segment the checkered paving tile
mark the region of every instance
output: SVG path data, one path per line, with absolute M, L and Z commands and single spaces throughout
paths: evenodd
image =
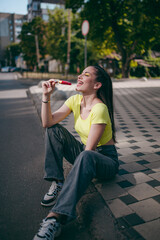
M 157 201 L 159 204 L 160 202 L 160 195 L 158 195 L 152 198 Z
M 130 226 L 134 226 L 140 224 L 145 223 L 144 220 L 135 213 L 133 213 L 128 215 L 127 215 L 124 217 L 123 218 L 128 225 Z
M 152 178 L 155 179 L 160 182 L 160 172 L 156 172 L 148 175 Z
M 160 218 L 160 130 L 160 105 L 159 103 L 160 99 L 159 88 L 124 88 L 115 88 L 115 113 L 117 132 L 117 144 L 116 144 L 119 154 L 120 165 L 119 176 L 122 177 L 116 184 L 127 193 L 122 195 L 117 195 L 108 201 L 106 202 L 117 220 L 119 227 L 128 232 L 128 239 L 141 239 L 156 240 L 160 238 L 153 238 L 157 236 L 151 228 L 149 228 L 151 232 L 147 236 L 148 230 L 143 228 L 151 222 L 151 227 L 154 220 L 157 223 L 155 228 L 159 233 L 158 222 Z
M 146 183 L 153 187 L 155 187 L 160 186 L 160 182 L 156 180 L 152 180 Z
M 152 181 L 154 179 L 150 177 L 146 174 L 142 172 L 135 172 L 133 173 L 125 174 L 123 177 L 124 179 L 128 181 L 134 185 L 138 185 L 137 184 L 148 182 L 147 183 Z
M 123 188 L 130 187 L 134 185 L 130 182 L 126 180 L 122 180 L 124 181 L 118 182 L 118 185 L 122 187 Z
M 160 113 L 160 105 L 158 101 L 160 101 L 159 88 L 115 88 L 115 119 L 117 131 L 117 149 L 119 154 L 120 166 L 119 172 L 116 179 L 112 182 L 107 184 L 96 184 L 97 188 L 106 202 L 116 219 L 119 227 L 125 231 L 129 239 L 137 239 L 141 240 L 145 239 L 152 240 L 159 238 L 154 238 L 155 234 L 151 227 L 154 220 L 157 225 L 153 227 L 157 232 L 159 231 L 157 219 L 160 219 L 159 207 L 160 205 L 160 150 Z M 148 230 L 145 226 L 150 223 Z M 157 101 L 153 101 L 156 97 Z
M 160 204 L 156 201 L 154 199 L 150 198 L 151 199 L 146 199 L 132 204 L 128 205 L 132 210 L 146 222 L 151 221 L 158 218 L 159 217 L 160 209 Z
M 126 195 L 119 198 L 119 199 L 124 202 L 124 203 L 128 205 L 139 201 L 131 195 L 129 194 Z
M 139 224 L 139 225 L 133 227 L 136 231 L 137 232 L 146 240 L 158 240 L 160 235 L 160 219 L 155 219 L 157 220 L 150 221 L 143 224 Z

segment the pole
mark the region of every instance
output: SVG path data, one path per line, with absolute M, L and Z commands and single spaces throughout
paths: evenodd
M 11 59 L 11 48 L 10 47 L 8 48 L 9 54 L 9 66 L 13 65 L 12 64 Z
M 39 35 L 35 34 L 35 38 L 36 50 L 37 64 L 39 68 L 39 49 L 38 36 Z
M 84 55 L 85 55 L 84 63 L 85 69 L 87 66 L 87 34 L 85 37 L 85 51 Z
M 89 31 L 89 22 L 86 20 L 84 20 L 82 24 L 82 33 L 85 38 L 84 54 L 84 66 L 86 69 L 87 65 L 87 35 Z
M 68 40 L 67 55 L 67 65 L 68 69 L 67 72 L 69 72 L 70 64 L 70 57 L 71 43 L 71 9 L 68 9 Z

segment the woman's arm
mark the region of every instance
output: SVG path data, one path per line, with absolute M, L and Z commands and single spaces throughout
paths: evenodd
M 42 92 L 43 90 L 42 99 L 42 103 L 41 114 L 42 124 L 44 128 L 49 127 L 61 121 L 71 113 L 71 111 L 64 103 L 62 107 L 61 107 L 55 112 L 52 114 L 51 110 L 50 101 L 50 97 L 53 92 L 55 88 L 55 84 L 54 80 L 50 79 L 52 80 L 47 81 L 42 83 Z
M 91 127 L 88 137 L 86 146 L 85 150 L 95 150 L 104 132 L 106 125 L 107 124 L 92 124 Z

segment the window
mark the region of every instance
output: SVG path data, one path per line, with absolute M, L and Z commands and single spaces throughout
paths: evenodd
M 38 10 L 38 3 L 37 2 L 33 2 L 33 10 L 36 11 Z
M 22 27 L 18 25 L 15 27 L 16 31 L 21 31 L 21 29 Z
M 15 23 L 20 23 L 21 24 L 22 23 L 22 19 L 15 19 Z
M 60 5 L 58 4 L 45 3 L 41 3 L 41 6 L 40 4 L 41 9 L 47 9 L 52 10 L 56 8 L 56 7 L 60 7 Z
M 9 36 L 8 21 L 8 19 L 2 18 L 0 20 L 0 36 L 3 37 Z
M 43 14 L 42 17 L 42 18 L 44 21 L 48 21 L 49 20 L 49 16 L 47 14 Z
M 20 35 L 21 31 L 16 31 L 16 36 Z

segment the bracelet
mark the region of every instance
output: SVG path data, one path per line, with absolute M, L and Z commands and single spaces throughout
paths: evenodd
M 43 103 L 49 103 L 50 101 L 51 100 L 45 101 L 42 100 Z

